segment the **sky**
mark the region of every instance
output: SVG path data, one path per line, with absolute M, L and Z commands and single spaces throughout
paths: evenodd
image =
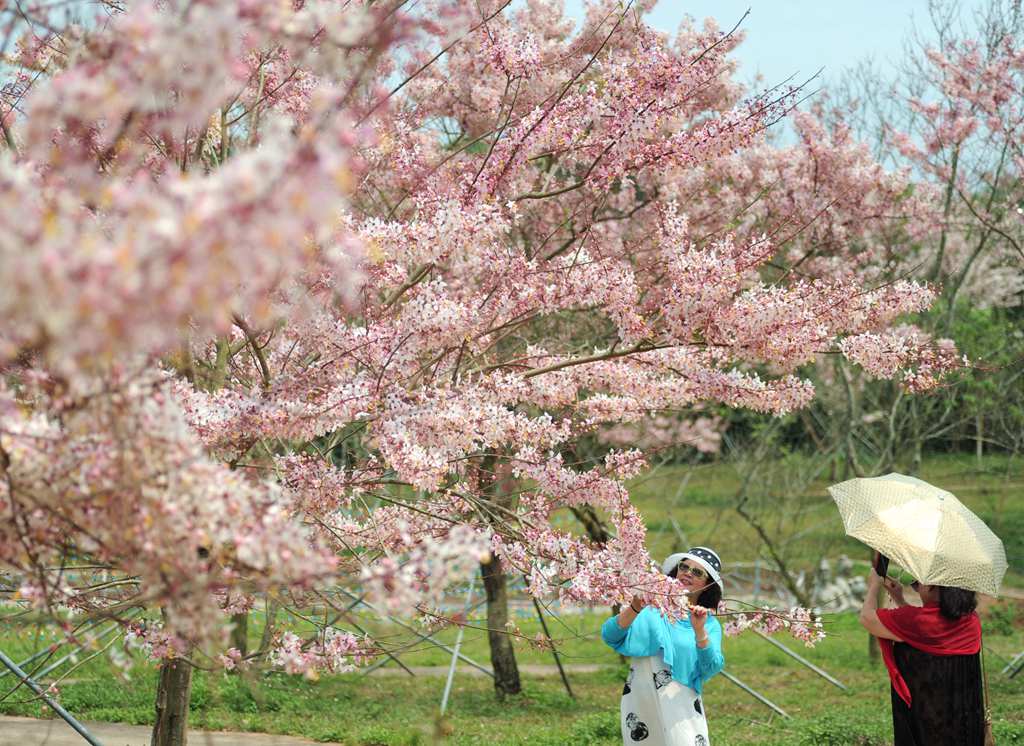
M 749 83 L 757 73 L 763 74 L 767 85 L 777 84 L 795 74 L 799 83 L 824 67 L 823 79 L 838 79 L 845 70 L 870 57 L 881 66 L 896 63 L 901 57 L 903 43 L 916 20 L 923 27 L 927 26 L 927 0 L 745 0 L 661 0 L 647 20 L 659 30 L 674 32 L 683 16 L 689 14 L 699 21 L 708 16 L 715 17 L 723 31 L 731 29 L 749 7 L 750 13 L 740 27 L 746 31 L 746 40 L 734 53 L 741 63 L 738 80 Z M 578 18 L 582 16 L 582 0 L 566 0 L 567 13 Z M 962 6 L 966 12 L 981 6 L 984 0 L 963 0 Z

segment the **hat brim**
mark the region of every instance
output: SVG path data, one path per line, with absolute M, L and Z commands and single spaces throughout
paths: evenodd
M 724 589 L 720 573 L 704 559 L 688 552 L 683 552 L 670 555 L 662 564 L 661 568 L 663 574 L 668 575 L 682 560 L 687 559 L 692 560 L 702 567 L 708 574 L 711 579 L 722 589 Z

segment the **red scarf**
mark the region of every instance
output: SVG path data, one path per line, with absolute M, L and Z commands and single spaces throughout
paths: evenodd
M 878 609 L 877 614 L 879 619 L 888 630 L 918 650 L 935 655 L 971 655 L 979 652 L 981 644 L 981 626 L 979 616 L 973 612 L 955 621 L 942 616 L 938 604 L 930 604 L 923 607 L 905 606 L 894 609 Z M 892 640 L 878 638 L 882 655 L 894 689 L 907 705 L 911 706 L 911 693 L 895 662 Z

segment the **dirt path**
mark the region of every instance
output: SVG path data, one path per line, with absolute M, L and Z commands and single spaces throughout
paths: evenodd
M 49 720 L 0 716 L 0 746 L 87 746 L 87 742 L 60 719 Z M 255 733 L 211 732 L 194 730 L 189 733 L 189 746 L 312 746 L 315 742 L 295 737 Z M 109 723 L 88 722 L 84 725 L 103 746 L 150 746 L 151 727 Z
M 60 719 L 40 719 L 0 716 L 0 746 L 86 746 L 87 742 Z M 189 733 L 189 746 L 312 746 L 315 742 L 295 737 L 256 733 L 210 732 L 194 730 Z M 105 746 L 150 746 L 151 727 L 111 723 L 87 722 L 84 726 Z M 558 676 L 555 665 L 520 664 L 520 672 L 532 676 Z M 449 666 L 410 666 L 414 675 L 442 677 L 447 675 Z M 567 674 L 596 672 L 608 667 L 596 664 L 566 664 Z M 374 676 L 409 676 L 407 672 L 392 663 L 373 672 Z M 460 661 L 455 677 L 486 675 Z
M 527 674 L 533 677 L 558 676 L 558 670 L 554 664 L 519 664 L 518 668 L 521 674 Z M 562 664 L 568 676 L 577 673 L 594 673 L 610 667 L 603 664 Z M 412 673 L 417 676 L 447 676 L 449 667 L 445 666 L 409 666 Z M 370 675 L 392 675 L 409 676 L 408 672 L 393 663 L 389 664 L 373 671 Z M 467 676 L 486 676 L 483 672 L 460 661 L 456 673 L 456 678 Z

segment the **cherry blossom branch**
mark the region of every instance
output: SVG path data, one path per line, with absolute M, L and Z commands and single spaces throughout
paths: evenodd
M 388 94 L 379 101 L 360 119 L 359 125 L 372 115 L 388 100 L 396 94 L 410 82 L 429 68 L 454 47 L 481 27 L 500 14 L 507 7 L 511 4 L 512 0 L 505 0 L 494 12 L 469 29 L 467 32 L 444 47 L 415 71 L 390 90 Z
M 641 342 L 622 350 L 599 353 L 589 356 L 567 360 L 539 368 L 530 369 L 522 374 L 523 379 L 527 379 L 577 365 L 583 365 L 604 360 L 619 358 L 638 353 L 671 347 L 673 345 L 648 342 Z
M 1014 238 L 977 212 L 973 205 L 971 200 L 967 197 L 959 187 L 956 187 L 956 191 L 965 205 L 975 218 L 987 229 L 999 235 L 1006 240 L 1024 260 L 1024 247 Z
M 233 318 L 234 323 L 243 332 L 251 350 L 258 361 L 264 390 L 269 389 L 271 385 L 271 376 L 268 364 L 263 350 L 250 327 L 243 317 L 236 314 Z

